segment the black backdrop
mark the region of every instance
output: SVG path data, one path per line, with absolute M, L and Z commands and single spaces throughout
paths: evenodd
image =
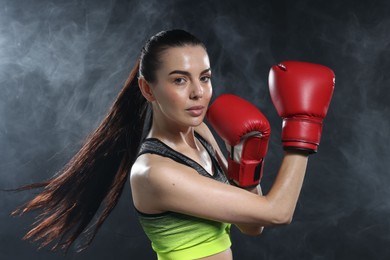
M 269 119 L 273 129 L 263 182 L 265 192 L 270 188 L 283 155 L 279 139 L 281 123 L 270 100 L 267 84 L 267 77 L 270 66 L 283 60 L 301 60 L 323 64 L 332 68 L 336 75 L 335 93 L 325 123 L 321 146 L 317 155 L 311 157 L 305 182 L 292 225 L 266 229 L 263 235 L 255 238 L 242 235 L 233 229 L 232 236 L 235 259 L 390 259 L 390 173 L 389 131 L 390 37 L 390 3 L 386 1 L 311 1 L 307 0 L 285 1 L 232 1 L 163 1 L 29 0 L 0 0 L 0 188 L 8 188 L 46 179 L 60 169 L 76 151 L 85 136 L 97 126 L 123 84 L 145 40 L 160 30 L 178 28 L 189 30 L 205 42 L 212 62 L 214 97 L 227 92 L 242 96 L 258 106 Z M 31 197 L 32 192 L 14 193 L 0 192 L 0 259 L 155 259 L 149 243 L 139 226 L 131 203 L 130 188 L 127 186 L 117 207 L 104 225 L 90 248 L 78 254 L 71 250 L 66 256 L 43 249 L 37 252 L 35 245 L 20 239 L 34 219 L 34 214 L 19 218 L 8 217 L 10 211 Z

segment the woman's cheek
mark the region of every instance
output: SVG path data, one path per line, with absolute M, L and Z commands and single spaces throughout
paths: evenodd
M 210 101 L 213 91 L 211 84 L 207 89 L 207 91 L 205 92 L 207 92 L 206 96 Z

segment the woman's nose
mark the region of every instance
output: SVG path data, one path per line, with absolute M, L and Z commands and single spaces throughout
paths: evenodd
M 192 82 L 192 87 L 190 97 L 192 99 L 198 99 L 202 97 L 203 95 L 203 91 L 204 91 L 202 87 L 200 82 L 194 82 L 193 84 Z

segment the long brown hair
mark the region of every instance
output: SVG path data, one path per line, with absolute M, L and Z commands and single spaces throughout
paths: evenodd
M 138 77 L 142 76 L 149 82 L 156 82 L 155 72 L 161 65 L 159 58 L 162 52 L 168 48 L 189 45 L 199 45 L 205 48 L 202 42 L 192 35 L 182 30 L 172 30 L 161 32 L 150 38 L 142 49 L 140 57 L 137 61 L 123 87 L 101 124 L 87 138 L 81 148 L 60 172 L 47 181 L 23 186 L 16 190 L 43 188 L 43 190 L 31 200 L 16 210 L 11 214 L 19 215 L 36 210 L 40 212 L 34 227 L 23 238 L 40 242 L 40 248 L 55 242 L 52 250 L 59 249 L 68 250 L 74 241 L 84 232 L 87 237 L 87 242 L 79 249 L 82 250 L 89 246 L 101 226 L 116 205 L 122 192 L 132 166 L 135 160 L 144 133 L 151 127 L 151 110 L 148 103 L 141 93 L 138 86 Z M 98 219 L 93 225 L 89 225 L 94 218 Z

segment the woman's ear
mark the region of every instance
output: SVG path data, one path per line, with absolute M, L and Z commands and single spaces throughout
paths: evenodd
M 146 81 L 144 77 L 139 77 L 138 81 L 138 85 L 143 96 L 150 102 L 154 101 L 155 99 L 152 92 L 150 84 Z

